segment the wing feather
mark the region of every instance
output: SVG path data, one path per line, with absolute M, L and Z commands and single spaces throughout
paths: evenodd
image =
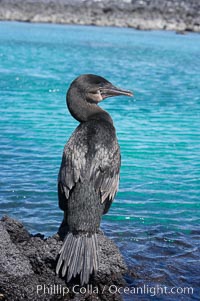
M 102 204 L 105 200 L 110 199 L 108 200 L 113 201 L 115 195 L 118 189 L 119 181 L 119 179 L 120 161 L 121 163 L 119 146 L 116 139 L 109 147 L 106 143 L 106 145 L 102 145 L 101 150 L 97 153 L 95 157 L 97 158 L 98 162 L 101 162 L 101 164 L 97 164 L 93 166 L 97 167 L 93 169 L 91 176 L 95 178 L 96 175 L 95 183 L 95 187 L 96 191 L 100 191 L 101 195 L 101 200 Z
M 82 181 L 87 178 L 90 181 L 94 183 L 94 187 L 97 193 L 100 194 L 101 202 L 108 202 L 106 211 L 108 210 L 118 189 L 119 182 L 120 158 L 120 149 L 114 131 L 111 134 L 109 128 L 102 127 L 102 126 L 96 123 L 90 126 L 82 124 L 78 126 L 66 145 L 64 149 L 62 161 L 58 178 L 59 185 L 64 193 L 65 198 L 62 198 L 61 202 L 67 202 L 71 191 L 78 181 Z M 92 134 L 87 132 L 92 131 Z
M 81 180 L 82 182 L 86 163 L 87 147 L 86 139 L 81 139 L 84 137 L 83 132 L 83 128 L 79 125 L 74 132 L 65 146 L 63 153 L 62 161 L 59 172 L 58 179 L 59 186 L 64 193 L 64 197 L 59 198 L 59 204 L 61 201 L 60 207 L 66 208 L 62 203 L 67 201 L 73 188 L 78 181 Z

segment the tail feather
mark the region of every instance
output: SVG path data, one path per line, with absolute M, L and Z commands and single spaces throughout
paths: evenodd
M 78 259 L 78 252 L 80 245 L 80 235 L 77 239 L 77 243 L 75 244 L 77 244 L 74 255 L 73 256 L 70 264 L 68 270 L 67 281 L 70 281 L 71 277 L 72 278 L 75 268 L 76 263 Z
M 72 237 L 72 233 L 69 233 L 69 236 L 68 234 L 59 252 L 60 256 L 56 267 L 56 274 L 58 274 L 63 262 L 64 257 L 65 259 L 65 254 L 71 244 Z
M 75 250 L 74 245 L 75 247 L 76 241 L 76 240 L 72 238 L 71 245 L 69 247 L 68 252 L 65 252 L 64 262 L 62 272 L 62 277 L 64 277 L 66 273 L 68 267 L 70 266 L 73 254 Z M 68 277 L 69 275 L 69 268 L 68 270 L 67 281 L 69 281 Z M 67 256 L 67 258 L 65 257 Z M 66 261 L 65 259 L 66 258 Z
M 74 277 L 80 274 L 81 285 L 88 283 L 90 275 L 94 272 L 95 273 L 98 269 L 98 244 L 97 237 L 96 233 L 90 236 L 87 234 L 83 234 L 73 235 L 72 233 L 68 233 L 65 239 L 62 247 L 59 253 L 60 255 L 57 265 L 56 270 L 57 275 L 62 268 L 62 278 L 67 274 L 67 282 L 69 282 L 73 276 Z
M 90 271 L 93 266 L 92 263 L 92 253 L 91 246 L 90 241 L 91 243 L 91 238 L 86 237 L 86 243 L 88 247 L 87 248 L 86 253 L 85 264 L 85 268 L 86 272 L 84 272 L 85 281 L 83 282 L 88 283 L 89 281 Z
M 62 269 L 62 277 L 64 277 L 66 273 L 67 269 L 68 265 L 67 267 L 67 262 L 69 258 L 70 255 L 71 255 L 71 251 L 73 243 L 73 236 L 72 233 L 68 239 L 66 239 L 65 243 L 64 248 L 60 256 L 62 257 L 62 260 L 64 263 Z M 68 254 L 69 254 L 69 257 L 68 255 L 66 262 L 65 259 Z M 62 262 L 60 263 L 62 266 Z
M 81 276 L 80 274 L 81 280 L 81 284 L 84 283 L 88 283 L 89 278 L 88 267 L 88 261 L 89 257 L 88 253 L 89 249 L 88 249 L 87 237 L 85 235 L 84 240 L 84 245 L 86 245 L 87 247 L 85 248 L 84 249 L 83 267 L 81 271 Z
M 81 237 L 81 247 L 77 263 L 77 266 L 75 271 L 74 271 L 76 275 L 76 270 L 78 275 L 79 273 L 80 275 L 80 273 L 82 269 L 83 262 L 84 248 L 83 237 Z
M 90 265 L 90 275 L 92 272 L 91 268 L 94 266 L 94 258 L 95 254 L 94 253 L 92 239 L 90 241 L 90 247 L 91 253 L 90 262 L 91 260 Z
M 99 257 L 97 253 L 95 251 L 95 253 L 96 257 L 95 255 L 94 265 L 96 269 L 98 269 L 99 263 Z M 93 248 L 94 250 L 98 249 L 98 244 L 97 237 L 95 234 L 94 239 Z

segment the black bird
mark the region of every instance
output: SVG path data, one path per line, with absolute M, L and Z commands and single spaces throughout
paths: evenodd
M 112 119 L 108 113 L 98 106 L 99 102 L 106 98 L 120 95 L 133 96 L 130 91 L 122 90 L 114 86 L 108 81 L 102 77 L 91 74 L 86 74 L 80 76 L 73 81 L 67 93 L 67 105 L 71 115 L 81 123 L 76 129 L 65 146 L 59 173 L 58 178 L 58 188 L 59 206 L 64 212 L 64 217 L 62 225 L 66 229 L 67 233 L 62 247 L 59 253 L 60 255 L 55 272 L 58 274 L 62 266 L 62 278 L 67 274 L 66 279 L 68 283 L 72 278 L 80 274 L 81 285 L 88 283 L 90 275 L 98 270 L 98 248 L 97 233 L 99 228 L 102 215 L 107 213 L 110 207 L 118 188 L 119 181 L 120 161 L 120 151 Z

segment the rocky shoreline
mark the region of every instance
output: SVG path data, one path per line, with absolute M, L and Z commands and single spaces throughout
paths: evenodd
M 98 273 L 90 279 L 90 284 L 85 286 L 81 287 L 78 279 L 74 279 L 72 283 L 66 283 L 64 279 L 57 276 L 55 272 L 56 261 L 62 242 L 58 234 L 47 238 L 40 234 L 32 235 L 26 230 L 22 223 L 5 215 L 0 221 L 0 301 L 12 301 L 25 300 L 36 301 L 40 300 L 44 301 L 57 300 L 70 300 L 79 301 L 83 300 L 94 301 L 117 301 L 122 300 L 121 296 L 114 291 L 116 287 L 122 287 L 126 284 L 122 276 L 127 272 L 127 268 L 118 249 L 113 242 L 101 233 L 97 234 L 100 248 L 100 261 Z
M 108 26 L 129 27 L 144 30 L 172 30 L 180 32 L 191 31 L 196 32 L 200 32 L 200 0 L 125 0 L 121 1 L 115 0 L 58 0 L 0 0 L 0 20 L 14 21 L 35 22 L 70 24 L 92 25 L 103 26 Z

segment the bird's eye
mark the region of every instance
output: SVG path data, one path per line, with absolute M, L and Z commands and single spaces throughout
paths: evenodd
M 100 91 L 96 90 L 92 90 L 88 93 L 95 94 L 96 94 Z

